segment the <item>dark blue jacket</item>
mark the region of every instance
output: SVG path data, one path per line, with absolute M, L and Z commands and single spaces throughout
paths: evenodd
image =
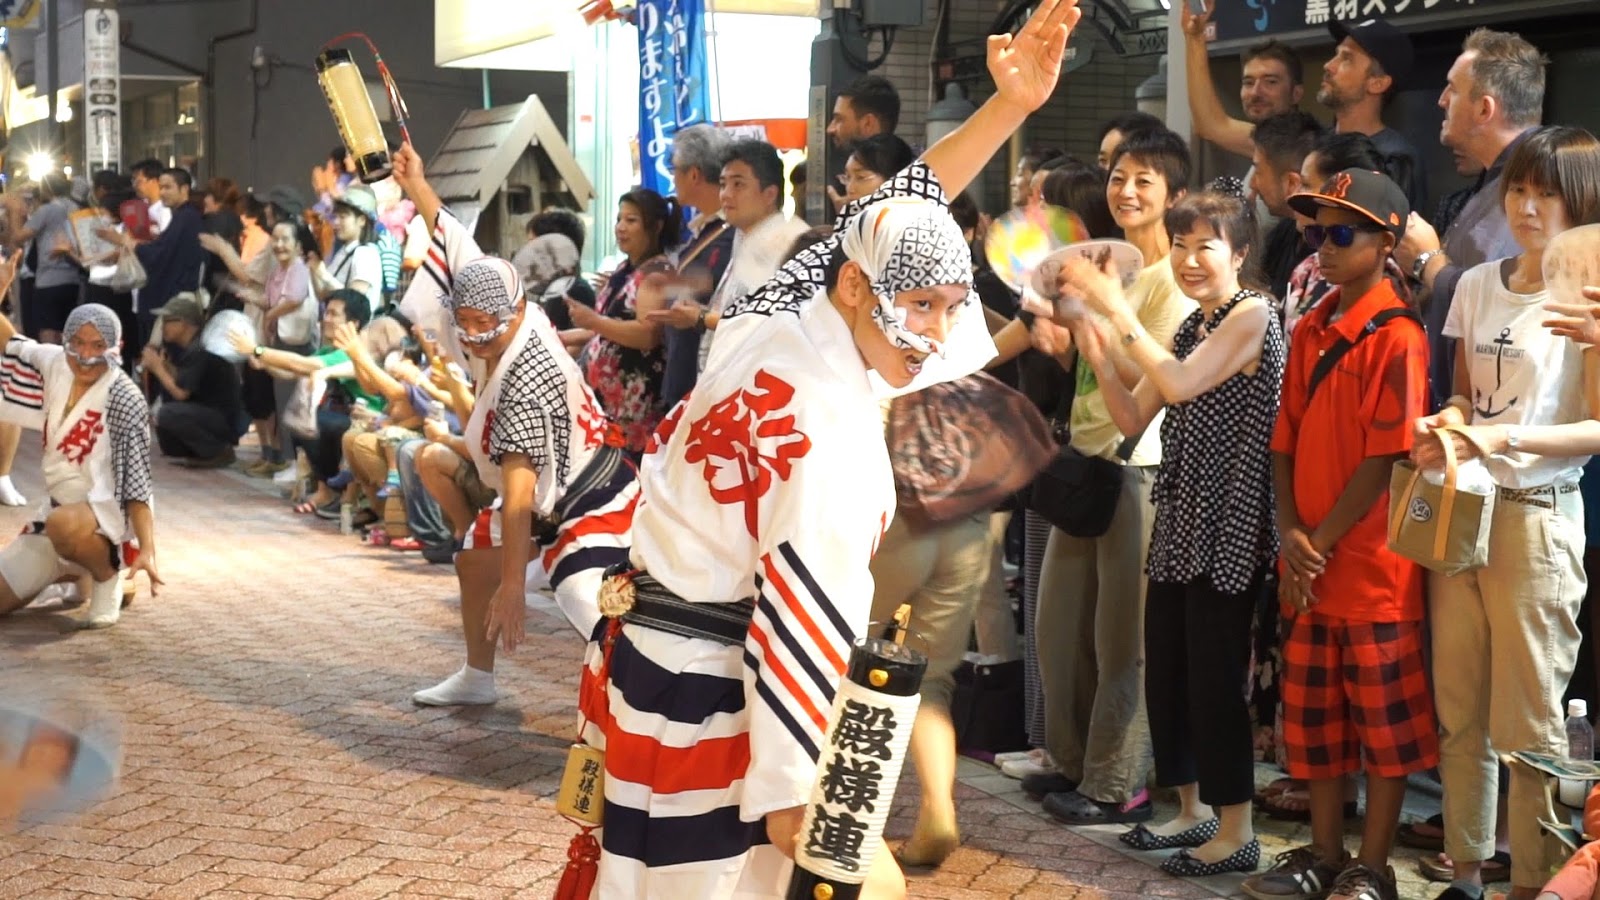
M 137 308 L 139 312 L 149 312 L 158 308 L 177 293 L 196 290 L 199 285 L 204 251 L 199 242 L 203 217 L 199 208 L 190 203 L 172 210 L 170 225 L 154 240 L 136 247 L 136 255 L 146 271 L 147 284 L 138 291 Z

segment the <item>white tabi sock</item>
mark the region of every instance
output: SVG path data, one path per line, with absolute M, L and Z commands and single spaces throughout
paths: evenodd
M 26 505 L 28 501 L 15 486 L 10 475 L 2 475 L 0 479 L 0 504 L 13 507 L 18 507 Z
M 495 687 L 494 673 L 480 670 L 464 665 L 461 669 L 433 688 L 417 692 L 412 696 L 415 703 L 428 706 L 484 705 L 496 703 L 498 696 Z
M 81 622 L 81 627 L 88 629 L 106 628 L 116 624 L 120 616 L 122 598 L 120 588 L 119 578 L 115 577 L 105 581 L 95 581 L 92 586 L 86 618 Z

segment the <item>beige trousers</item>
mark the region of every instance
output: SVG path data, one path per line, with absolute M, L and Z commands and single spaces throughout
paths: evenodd
M 901 604 L 910 603 L 912 636 L 907 642 L 928 655 L 929 664 L 922 688 L 922 702 L 948 708 L 953 694 L 955 672 L 970 643 L 975 609 L 990 568 L 989 514 L 984 512 L 937 525 L 914 525 L 903 515 L 897 516 L 885 535 L 870 567 L 876 585 L 871 615 L 874 622 L 887 622 Z
M 989 571 L 980 594 L 974 625 L 978 653 L 1002 663 L 1021 659 L 1021 647 L 1016 618 L 1005 585 L 1006 580 L 1004 566 L 1005 535 L 1012 516 L 1012 512 L 994 512 L 989 519 L 989 537 L 991 552 Z
M 1582 560 L 1585 538 L 1580 494 L 1575 489 L 1520 502 L 1497 498 L 1489 540 L 1489 565 L 1451 577 L 1430 573 L 1428 582 L 1435 697 L 1441 733 L 1441 765 L 1446 852 L 1455 860 L 1485 860 L 1494 853 L 1498 777 L 1497 754 L 1525 750 L 1565 754 L 1563 694 L 1573 672 L 1580 639 L 1577 618 L 1587 585 Z M 1515 767 L 1507 790 L 1512 884 L 1532 888 L 1542 885 L 1549 874 L 1537 821 L 1544 806 L 1542 779 L 1531 768 Z

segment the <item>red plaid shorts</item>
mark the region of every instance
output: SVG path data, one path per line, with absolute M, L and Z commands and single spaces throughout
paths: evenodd
M 1397 778 L 1435 766 L 1439 758 L 1438 728 L 1424 657 L 1422 622 L 1374 623 L 1352 622 L 1312 612 L 1297 614 L 1284 645 L 1281 690 L 1284 708 L 1284 741 L 1290 777 L 1306 779 L 1336 778 L 1361 768 L 1381 777 Z

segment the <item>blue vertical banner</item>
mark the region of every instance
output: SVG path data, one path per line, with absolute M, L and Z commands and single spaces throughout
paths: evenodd
M 635 17 L 639 42 L 640 117 L 639 146 L 642 185 L 663 195 L 672 194 L 671 148 L 673 135 L 682 128 L 711 121 L 707 57 L 704 0 L 638 0 Z

